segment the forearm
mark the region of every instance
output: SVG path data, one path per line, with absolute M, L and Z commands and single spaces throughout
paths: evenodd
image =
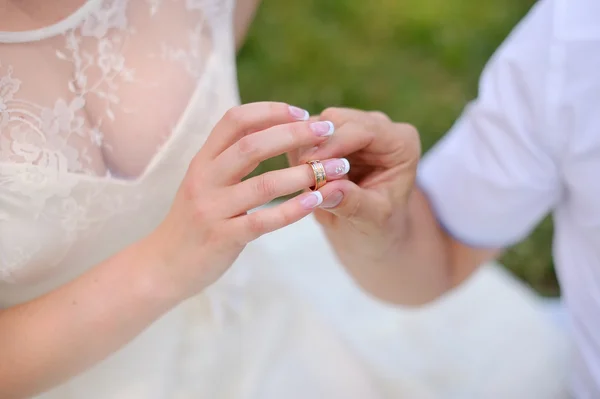
M 158 261 L 149 255 L 144 245 L 140 243 L 130 247 L 66 285 L 32 301 L 0 311 L 0 398 L 24 398 L 51 388 L 98 362 L 128 342 L 176 303 L 175 298 L 164 292 L 147 272 L 149 263 Z

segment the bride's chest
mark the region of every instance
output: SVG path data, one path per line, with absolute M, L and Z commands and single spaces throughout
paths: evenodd
M 215 73 L 215 80 L 205 82 L 196 88 L 191 100 L 164 148 L 152 158 L 150 164 L 138 178 L 130 180 L 120 178 L 73 173 L 63 168 L 61 157 L 49 157 L 44 165 L 15 162 L 0 162 L 0 282 L 27 291 L 27 287 L 37 287 L 55 281 L 59 284 L 99 262 L 152 231 L 164 217 L 192 158 L 201 148 L 213 125 L 228 108 L 237 104 L 237 96 L 228 79 L 221 80 Z M 0 291 L 8 292 L 5 285 Z M 206 93 L 219 92 L 213 96 Z
M 163 219 L 192 156 L 199 150 L 214 124 L 226 110 L 238 103 L 233 53 L 229 37 L 206 28 L 203 17 L 172 8 L 169 15 L 159 8 L 157 14 L 126 14 L 126 25 L 116 13 L 102 24 L 96 23 L 36 44 L 0 45 L 0 286 L 0 308 L 6 297 L 16 301 L 42 293 L 53 288 L 147 234 Z M 159 14 L 161 23 L 146 24 Z M 185 3 L 177 0 L 164 0 L 164 4 Z
M 170 137 L 198 84 L 204 77 L 208 63 L 221 49 L 215 49 L 215 33 L 201 9 L 188 8 L 183 1 L 156 2 L 154 14 L 146 1 L 104 1 L 110 7 L 103 13 L 92 15 L 76 28 L 41 42 L 5 45 L 0 45 L 0 111 L 1 161 L 22 162 L 44 165 L 57 157 L 70 172 L 104 176 L 108 173 L 130 179 L 140 176 L 152 159 Z

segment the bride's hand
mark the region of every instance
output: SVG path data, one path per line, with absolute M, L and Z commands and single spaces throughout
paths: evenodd
M 315 159 L 326 159 L 332 157 L 347 157 L 351 165 L 347 178 L 329 183 L 320 189 L 325 199 L 315 214 L 342 262 L 351 269 L 377 262 L 398 240 L 404 223 L 394 223 L 403 216 L 413 186 L 420 154 L 420 140 L 417 131 L 410 125 L 392 122 L 385 114 L 378 112 L 367 112 L 349 109 L 331 108 L 323 112 L 318 119 L 332 121 L 336 127 L 336 136 L 316 147 L 291 153 L 290 161 L 292 165 Z
M 277 206 L 263 209 L 251 213 L 247 212 L 276 198 L 297 192 L 313 185 L 315 177 L 309 164 L 271 172 L 242 181 L 263 160 L 303 147 L 323 144 L 333 132 L 333 125 L 326 121 L 308 121 L 308 113 L 286 104 L 265 102 L 244 105 L 231 109 L 216 125 L 206 143 L 192 161 L 166 219 L 148 239 L 149 245 L 162 260 L 156 271 L 179 298 L 194 295 L 218 279 L 236 259 L 246 244 L 262 235 L 292 224 L 311 213 L 323 201 L 320 192 L 304 193 Z M 343 160 L 328 160 L 329 167 L 335 169 Z

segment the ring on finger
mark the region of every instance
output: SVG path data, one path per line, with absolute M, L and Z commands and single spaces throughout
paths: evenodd
M 314 191 L 318 190 L 326 184 L 327 180 L 325 169 L 323 165 L 320 161 L 316 160 L 312 160 L 307 162 L 311 167 L 313 171 L 315 179 L 315 184 L 309 188 Z

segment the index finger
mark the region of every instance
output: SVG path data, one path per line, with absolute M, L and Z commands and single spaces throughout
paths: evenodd
M 213 159 L 240 139 L 246 135 L 275 126 L 296 121 L 305 121 L 309 119 L 309 114 L 306 110 L 280 102 L 256 102 L 234 107 L 227 111 L 214 128 L 203 147 L 202 152 L 204 156 Z
M 329 117 L 335 125 L 340 119 L 345 121 L 339 126 L 335 137 L 319 146 L 308 150 L 300 154 L 299 161 L 305 161 L 311 158 L 325 158 L 352 156 L 373 166 L 387 166 L 398 163 L 412 160 L 420 155 L 420 141 L 418 131 L 412 125 L 392 122 L 385 114 L 374 112 L 367 112 L 351 110 L 335 109 L 321 115 Z
M 317 147 L 305 149 L 298 154 L 298 162 L 305 162 L 311 158 L 319 158 L 345 156 L 358 151 L 368 146 L 372 145 L 375 133 L 380 130 L 381 117 L 375 116 L 375 113 L 349 108 L 330 107 L 324 110 L 319 117 L 322 120 L 330 120 L 338 129 L 338 131 L 342 130 L 342 135 L 329 143 L 325 143 Z
M 375 138 L 375 129 L 368 129 L 361 125 L 354 122 L 348 122 L 337 129 L 336 135 L 332 136 L 328 141 L 318 146 L 307 149 L 299 154 L 299 163 L 303 163 L 313 159 L 335 158 L 348 156 L 370 146 Z

